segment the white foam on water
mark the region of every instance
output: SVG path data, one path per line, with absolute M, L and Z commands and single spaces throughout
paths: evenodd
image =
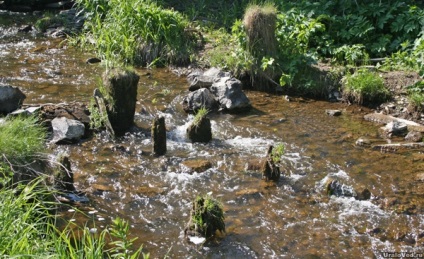
M 230 145 L 235 148 L 239 150 L 243 153 L 248 153 L 250 154 L 264 157 L 266 154 L 269 145 L 275 144 L 274 143 L 274 141 L 268 139 L 260 138 L 248 138 L 240 136 L 236 136 L 235 138 L 225 140 L 225 143 Z
M 191 242 L 197 245 L 200 244 L 204 243 L 206 240 L 206 238 L 202 237 L 193 236 L 189 236 L 188 238 L 190 242 Z

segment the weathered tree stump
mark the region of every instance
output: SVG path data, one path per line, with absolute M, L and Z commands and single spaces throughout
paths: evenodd
M 109 120 L 116 135 L 121 135 L 133 125 L 136 104 L 137 92 L 137 88 L 139 77 L 135 72 L 121 69 L 113 69 L 105 72 L 103 76 L 103 84 L 105 92 L 105 98 L 107 101 L 107 111 Z
M 54 173 L 54 184 L 57 189 L 63 191 L 67 191 L 71 192 L 75 191 L 73 176 L 73 173 L 71 169 L 71 164 L 68 156 L 66 155 L 60 155 L 57 160 L 58 164 L 58 165 Z
M 190 140 L 194 143 L 195 142 L 208 143 L 212 138 L 212 136 L 211 123 L 209 119 L 205 117 L 201 117 L 200 120 L 189 125 L 187 129 L 187 135 Z
M 268 148 L 267 155 L 261 170 L 263 179 L 267 180 L 278 181 L 280 177 L 281 174 L 280 169 L 275 163 L 273 157 L 272 150 L 273 152 L 273 147 L 271 144 Z
M 190 219 L 186 227 L 185 232 L 185 237 L 194 236 L 202 236 L 208 238 L 214 235 L 216 231 L 225 232 L 224 211 L 221 203 L 208 195 L 201 197 L 197 197 L 193 202 L 193 206 L 190 215 Z
M 155 117 L 151 130 L 152 139 L 153 147 L 153 154 L 157 156 L 160 156 L 165 154 L 167 150 L 166 141 L 166 128 L 165 121 L 164 117 L 160 116 L 162 117 Z

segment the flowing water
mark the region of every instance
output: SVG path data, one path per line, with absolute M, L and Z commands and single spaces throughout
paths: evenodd
M 246 93 L 254 106 L 250 112 L 238 115 L 224 114 L 212 115 L 213 139 L 209 144 L 193 144 L 185 137 L 185 130 L 193 117 L 185 114 L 180 104 L 187 91 L 187 83 L 183 77 L 178 77 L 166 69 L 145 70 L 137 69 L 140 75 L 135 122 L 136 126 L 123 137 L 113 141 L 101 134 L 75 145 L 51 146 L 52 153 L 69 152 L 77 189 L 86 192 L 96 213 L 90 214 L 98 228 L 103 228 L 114 218 L 119 216 L 131 222 L 131 237 L 138 237 L 135 245 L 140 245 L 155 258 L 284 258 L 382 258 L 382 252 L 424 252 L 423 183 L 418 179 L 423 168 L 424 155 L 419 151 L 390 154 L 354 146 L 355 140 L 362 136 L 378 140 L 378 126 L 362 120 L 364 108 L 335 103 L 299 99 L 290 103 L 282 97 L 250 91 Z M 89 65 L 84 62 L 90 55 L 71 48 L 59 41 L 48 39 L 35 33 L 21 33 L 16 30 L 23 21 L 18 21 L 15 15 L 0 12 L 0 59 L 0 81 L 20 87 L 27 95 L 26 104 L 70 102 L 77 101 L 88 103 L 91 95 L 103 70 L 100 65 Z M 192 199 L 207 192 L 222 202 L 225 212 L 226 233 L 200 246 L 189 242 L 184 237 L 184 229 L 188 221 Z M 276 184 L 263 181 L 259 172 L 249 170 L 248 165 L 264 158 L 269 144 L 285 143 L 286 150 L 283 158 L 283 176 Z M 150 125 L 155 115 L 166 117 L 168 153 L 161 157 L 151 157 Z M 328 197 L 324 184 L 330 177 L 354 188 L 368 188 L 372 194 L 372 200 L 360 201 L 350 197 Z M 201 173 L 192 173 L 182 162 L 196 159 L 211 161 L 213 167 Z M 325 114 L 325 109 L 343 109 L 343 116 L 332 117 Z M 66 211 L 63 216 L 69 219 L 75 215 Z

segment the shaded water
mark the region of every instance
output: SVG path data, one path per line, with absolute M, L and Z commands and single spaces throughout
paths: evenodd
M 380 258 L 383 251 L 397 252 L 406 251 L 423 252 L 424 221 L 423 214 L 423 183 L 415 179 L 422 172 L 424 156 L 419 152 L 396 154 L 386 154 L 353 146 L 359 136 L 377 137 L 377 126 L 362 120 L 364 112 L 358 107 L 332 103 L 305 100 L 288 102 L 281 97 L 255 92 L 246 92 L 254 107 L 249 113 L 238 115 L 223 114 L 211 116 L 214 140 L 208 144 L 192 144 L 185 138 L 185 130 L 192 117 L 183 113 L 180 103 L 187 88 L 186 80 L 164 70 L 137 70 L 142 76 L 139 83 L 135 127 L 123 137 L 112 141 L 101 135 L 75 145 L 52 147 L 54 153 L 68 151 L 73 164 L 77 189 L 87 192 L 92 206 L 105 221 L 95 221 L 98 227 L 103 227 L 113 218 L 119 216 L 131 222 L 131 233 L 153 258 L 168 256 L 172 258 L 303 258 L 308 256 L 312 258 Z M 88 101 L 96 83 L 96 79 L 103 70 L 98 66 L 84 64 L 85 59 L 90 56 L 35 34 L 19 34 L 15 25 L 0 26 L 0 80 L 20 87 L 28 96 L 26 103 Z M 193 198 L 210 192 L 224 204 L 226 233 L 202 247 L 187 242 L 183 236 Z M 258 172 L 247 170 L 247 163 L 264 158 L 268 144 L 284 143 L 287 149 L 283 159 L 285 175 L 275 184 L 264 182 Z M 355 188 L 367 187 L 373 195 L 372 201 L 359 201 L 346 197 L 327 197 L 324 185 L 329 176 Z M 150 126 L 154 115 L 166 116 L 168 151 L 165 156 L 157 158 L 151 156 Z M 206 159 L 214 166 L 203 173 L 192 173 L 181 163 L 191 159 Z M 341 117 L 326 116 L 325 109 L 345 109 Z

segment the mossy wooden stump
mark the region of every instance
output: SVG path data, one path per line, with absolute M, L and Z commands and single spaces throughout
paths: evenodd
M 167 150 L 166 141 L 166 128 L 165 121 L 164 117 L 160 116 L 162 117 L 155 117 L 151 130 L 152 139 L 153 147 L 153 154 L 157 156 L 160 156 L 165 154 Z
M 190 140 L 194 143 L 195 142 L 208 143 L 212 138 L 212 136 L 211 123 L 209 119 L 205 117 L 201 117 L 197 122 L 192 122 L 187 129 L 187 135 Z
M 274 147 L 271 144 L 268 148 L 266 159 L 263 164 L 261 170 L 262 174 L 262 178 L 268 181 L 270 180 L 274 181 L 278 181 L 281 175 L 280 168 L 275 164 L 273 156 L 273 152 L 272 152 Z
M 275 82 L 276 78 L 279 74 L 271 68 L 263 69 L 261 67 L 261 62 L 264 57 L 273 57 L 277 56 L 278 48 L 277 38 L 276 38 L 275 33 L 277 22 L 277 9 L 272 4 L 266 4 L 262 6 L 256 5 L 250 5 L 246 10 L 243 19 L 243 23 L 246 33 L 246 41 L 247 49 L 257 61 L 251 72 L 252 79 L 255 81 L 259 90 L 272 91 L 277 84 Z
M 105 98 L 107 102 L 107 112 L 109 120 L 116 135 L 123 135 L 133 124 L 136 104 L 137 92 L 137 88 L 139 77 L 135 72 L 122 69 L 112 69 L 105 72 L 103 76 L 103 85 L 105 92 Z
M 194 236 L 202 236 L 208 238 L 213 236 L 217 232 L 215 231 L 225 232 L 224 212 L 223 211 L 222 204 L 208 195 L 201 197 L 199 196 L 194 200 L 192 209 L 190 215 L 190 219 L 185 230 L 185 237 Z

